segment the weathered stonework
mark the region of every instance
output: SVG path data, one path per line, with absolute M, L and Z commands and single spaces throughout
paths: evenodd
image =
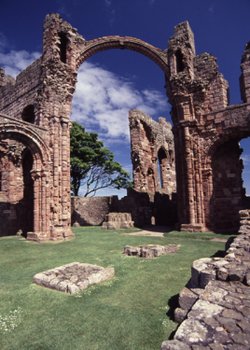
M 246 350 L 250 348 L 250 337 L 249 333 L 250 315 L 250 301 L 249 297 L 250 279 L 250 210 L 245 210 L 240 212 L 241 220 L 240 235 L 236 237 L 230 246 L 224 258 L 205 258 L 195 261 L 192 266 L 192 276 L 187 286 L 179 293 L 179 306 L 175 311 L 175 319 L 180 325 L 177 329 L 173 340 L 163 342 L 161 349 L 166 350 L 184 349 L 188 350 L 195 349 L 228 350 L 239 349 Z
M 129 228 L 134 227 L 134 223 L 132 220 L 131 213 L 125 213 L 127 212 L 120 213 L 122 212 L 110 212 L 110 213 L 106 215 L 105 220 L 102 225 L 103 228 L 110 229 L 114 229 Z
M 250 49 L 248 44 L 242 57 L 242 76 L 241 81 L 243 104 L 239 105 L 229 106 L 228 93 L 228 84 L 219 71 L 215 57 L 206 53 L 196 56 L 193 34 L 187 22 L 184 22 L 175 27 L 174 36 L 170 39 L 168 51 L 169 73 L 166 79 L 168 96 L 173 108 L 172 113 L 174 125 L 177 185 L 180 229 L 194 231 L 205 230 L 237 232 L 239 225 L 239 210 L 244 207 L 244 192 L 241 175 L 242 169 L 241 153 L 238 143 L 241 139 L 250 135 L 250 109 L 249 105 L 250 99 L 249 93 Z
M 16 230 L 23 230 L 28 239 L 41 240 L 55 240 L 71 238 L 72 234 L 70 223 L 71 210 L 70 205 L 70 118 L 72 99 L 75 88 L 78 68 L 87 58 L 102 50 L 117 48 L 124 48 L 139 52 L 155 62 L 162 70 L 166 80 L 167 94 L 172 107 L 172 114 L 175 155 L 175 169 L 174 171 L 173 152 L 169 126 L 162 118 L 159 123 L 150 122 L 146 116 L 138 112 L 131 112 L 131 135 L 138 133 L 138 145 L 134 144 L 133 154 L 134 176 L 136 186 L 149 194 L 159 190 L 170 196 L 175 187 L 173 179 L 176 171 L 176 179 L 179 226 L 181 230 L 198 231 L 210 230 L 219 231 L 237 231 L 239 224 L 239 210 L 244 208 L 244 191 L 241 178 L 242 164 L 238 142 L 243 138 L 250 136 L 250 47 L 247 43 L 242 58 L 241 92 L 243 104 L 229 106 L 228 95 L 228 84 L 219 71 L 215 58 L 207 53 L 196 55 L 193 34 L 187 21 L 177 25 L 167 49 L 160 49 L 139 39 L 126 36 L 107 36 L 87 41 L 68 23 L 55 14 L 50 14 L 45 19 L 44 26 L 42 55 L 14 79 L 6 75 L 0 69 L 0 142 L 5 141 L 0 150 L 0 180 L 1 218 L 8 221 L 6 225 L 12 233 Z M 23 148 L 19 164 L 12 158 L 6 147 L 11 147 L 16 143 Z M 157 158 L 162 176 L 160 183 L 156 171 Z M 24 210 L 30 213 L 27 226 L 22 214 Z M 158 142 L 159 137 L 161 141 L 160 149 Z M 143 152 L 145 159 L 139 153 Z
M 175 253 L 179 250 L 180 246 L 179 245 L 171 244 L 163 246 L 161 245 L 147 244 L 149 245 L 139 246 L 125 246 L 123 252 L 123 254 L 130 256 L 136 256 L 142 258 L 146 258 L 148 259 L 156 257 L 173 253 Z
M 33 282 L 41 286 L 48 288 L 53 289 L 71 294 L 77 293 L 87 288 L 91 285 L 100 283 L 113 278 L 115 273 L 113 267 L 105 268 L 96 265 L 74 262 L 69 264 L 65 265 L 49 270 L 36 274 L 33 278 Z
M 129 119 L 131 146 L 131 154 L 133 169 L 133 173 L 134 189 L 139 192 L 147 192 L 153 199 L 156 192 L 167 194 L 170 198 L 175 191 L 176 193 L 175 157 L 174 156 L 174 138 L 171 124 L 166 121 L 163 117 L 159 118 L 159 123 L 153 120 L 143 112 L 136 110 L 131 110 L 129 114 Z
M 94 225 L 94 226 L 101 225 L 105 219 L 106 215 L 112 210 L 112 206 L 114 201 L 114 197 L 110 196 L 111 197 L 71 197 L 71 207 L 72 211 L 71 218 L 71 222 L 73 226 L 77 226 Z

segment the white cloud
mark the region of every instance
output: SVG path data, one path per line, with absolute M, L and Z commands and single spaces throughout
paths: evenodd
M 0 66 L 4 68 L 7 74 L 8 74 L 14 77 L 24 69 L 36 59 L 40 56 L 40 53 L 36 52 L 29 53 L 29 52 L 24 50 L 20 51 L 15 51 L 13 50 L 8 53 L 6 53 L 0 52 Z
M 245 164 L 248 163 L 249 165 L 250 161 L 250 154 L 244 154 L 246 153 L 242 154 L 241 158 Z
M 128 115 L 129 109 L 139 109 L 152 116 L 159 116 L 158 113 L 164 109 L 168 113 L 168 108 L 165 96 L 158 91 L 147 89 L 140 91 L 130 82 L 105 69 L 86 61 L 80 68 L 78 75 L 78 81 L 73 101 L 73 105 L 72 118 L 85 126 L 87 130 L 94 130 L 98 132 L 104 140 L 119 143 L 128 141 L 129 137 Z
M 168 113 L 168 106 L 164 94 L 152 89 L 145 89 L 141 91 L 135 88 L 134 84 L 126 79 L 118 76 L 111 72 L 95 64 L 86 62 L 80 66 L 78 74 L 78 81 L 73 101 L 72 119 L 77 121 L 83 125 L 88 131 L 97 131 L 103 141 L 107 144 L 121 144 L 129 142 L 129 136 L 128 113 L 130 109 L 139 109 L 152 116 L 159 117 L 160 111 L 164 110 Z M 7 53 L 0 52 L 0 66 L 5 68 L 6 73 L 15 76 L 19 73 L 41 55 L 38 52 L 18 51 L 13 50 Z

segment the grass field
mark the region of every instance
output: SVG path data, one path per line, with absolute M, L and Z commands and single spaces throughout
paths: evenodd
M 124 231 L 108 231 L 93 227 L 75 229 L 75 239 L 67 242 L 37 244 L 18 237 L 10 237 L 0 238 L 0 350 L 18 350 L 79 350 L 159 350 L 161 342 L 167 338 L 177 326 L 166 314 L 169 308 L 169 300 L 178 293 L 190 278 L 190 266 L 193 260 L 210 256 L 223 249 L 225 243 L 210 241 L 210 238 L 222 236 L 208 233 L 189 233 L 169 232 L 164 238 L 126 236 Z M 32 276 L 39 272 L 75 261 L 91 263 L 103 266 L 114 266 L 116 275 L 115 279 L 97 286 L 91 287 L 80 295 L 72 296 L 40 287 L 32 284 Z M 150 260 L 146 260 L 122 255 L 123 248 L 126 244 L 137 245 L 146 243 L 169 244 L 180 244 L 182 248 L 175 254 L 164 256 Z

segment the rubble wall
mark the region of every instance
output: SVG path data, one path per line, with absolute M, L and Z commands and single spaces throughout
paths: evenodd
M 175 310 L 175 316 L 178 321 L 181 322 L 174 336 L 173 340 L 168 340 L 162 343 L 161 350 L 185 350 L 206 349 L 217 350 L 230 349 L 245 350 L 250 349 L 250 337 L 249 333 L 250 315 L 250 224 L 250 209 L 240 211 L 241 224 L 239 234 L 231 244 L 224 258 L 208 258 L 200 259 L 194 262 L 192 268 L 192 276 L 187 287 L 182 290 L 179 296 L 179 308 Z

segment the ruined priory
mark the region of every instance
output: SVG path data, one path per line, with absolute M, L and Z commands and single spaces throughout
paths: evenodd
M 250 136 L 250 44 L 246 45 L 242 58 L 240 84 L 242 103 L 237 105 L 229 105 L 228 95 L 228 84 L 218 69 L 216 58 L 207 53 L 196 55 L 193 34 L 187 21 L 177 25 L 166 49 L 160 49 L 139 39 L 125 36 L 106 36 L 86 41 L 75 29 L 56 14 L 50 14 L 45 19 L 43 37 L 43 50 L 41 56 L 14 79 L 0 69 L 0 214 L 6 223 L 5 230 L 14 231 L 22 230 L 29 240 L 53 240 L 71 238 L 70 163 L 70 119 L 72 100 L 76 84 L 78 67 L 87 59 L 99 51 L 117 48 L 123 48 L 136 51 L 146 56 L 157 64 L 166 78 L 166 92 L 172 108 L 173 137 L 171 131 L 171 126 L 161 119 L 157 125 L 148 121 L 148 117 L 132 110 L 130 117 L 130 125 L 132 138 L 132 158 L 134 173 L 135 191 L 151 193 L 162 191 L 171 198 L 177 190 L 178 218 L 178 229 L 189 231 L 237 231 L 239 226 L 239 211 L 247 204 L 241 176 L 243 166 L 240 158 L 241 152 L 239 141 L 243 138 Z M 156 163 L 158 159 L 160 163 L 161 179 L 156 179 Z

